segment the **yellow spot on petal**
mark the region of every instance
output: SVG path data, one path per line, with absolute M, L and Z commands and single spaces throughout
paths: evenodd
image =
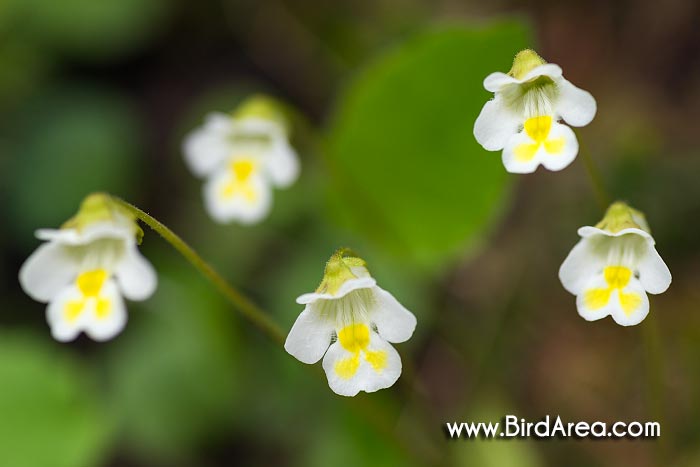
M 375 371 L 379 372 L 386 367 L 387 359 L 387 355 L 386 351 L 381 350 L 379 351 L 370 351 L 366 352 L 365 358 L 371 365 Z
M 96 297 L 99 293 L 104 283 L 108 276 L 108 272 L 103 269 L 97 269 L 81 273 L 78 277 L 76 281 L 77 286 L 81 293 L 86 297 Z
M 365 324 L 354 324 L 345 327 L 338 332 L 338 339 L 342 347 L 346 349 L 347 351 L 355 353 L 365 349 L 369 343 L 369 327 Z
M 551 139 L 544 142 L 544 146 L 546 151 L 550 154 L 558 154 L 562 152 L 564 145 L 564 137 L 555 139 Z
M 97 269 L 80 273 L 76 279 L 76 286 L 82 295 L 79 299 L 68 301 L 65 306 L 64 311 L 65 319 L 71 322 L 76 320 L 83 311 L 88 303 L 92 302 L 95 303 L 95 313 L 98 318 L 107 318 L 111 309 L 111 303 L 109 299 L 99 296 L 104 284 L 110 275 L 105 269 Z
M 622 308 L 626 315 L 630 315 L 641 305 L 642 301 L 641 297 L 635 293 L 626 293 L 620 292 L 619 297 Z
M 533 159 L 539 147 L 539 144 L 532 144 L 525 143 L 518 145 L 515 149 L 515 153 L 516 159 L 520 162 L 527 162 Z
M 383 350 L 374 351 L 368 350 L 370 339 L 370 332 L 369 327 L 365 324 L 354 324 L 342 328 L 338 333 L 338 340 L 341 346 L 347 351 L 352 353 L 352 356 L 338 361 L 335 366 L 335 371 L 341 378 L 348 379 L 352 377 L 357 371 L 359 367 L 361 354 L 364 354 L 364 358 L 378 374 L 387 366 L 387 353 Z
M 609 266 L 604 269 L 604 277 L 610 288 L 624 288 L 628 284 L 630 280 L 632 275 L 632 271 L 628 268 L 623 266 Z
M 230 168 L 233 173 L 235 178 L 237 182 L 242 183 L 246 182 L 250 177 L 254 171 L 255 167 L 253 161 L 244 159 L 234 161 L 230 164 Z
M 67 321 L 72 322 L 76 320 L 81 313 L 83 309 L 84 305 L 84 299 L 79 301 L 71 301 L 67 302 L 64 308 L 64 316 Z
M 537 143 L 544 143 L 548 136 L 552 125 L 552 116 L 540 116 L 527 119 L 524 124 L 524 131 Z
M 257 194 L 252 186 L 251 179 L 257 168 L 255 161 L 251 159 L 237 159 L 229 164 L 229 171 L 231 174 L 231 179 L 224 186 L 221 193 L 222 197 L 227 199 L 236 196 L 242 196 L 251 203 L 257 199 Z
M 353 377 L 357 371 L 359 367 L 360 362 L 359 355 L 359 351 L 351 357 L 340 360 L 336 363 L 335 368 L 336 373 L 343 379 L 349 379 Z
M 110 313 L 111 309 L 111 300 L 104 298 L 98 298 L 96 305 L 95 312 L 98 319 L 104 319 L 108 317 Z
M 565 141 L 563 137 L 551 139 L 549 137 L 553 123 L 552 117 L 548 115 L 528 118 L 524 124 L 524 131 L 533 142 L 531 143 L 522 143 L 515 147 L 514 152 L 516 160 L 520 162 L 529 162 L 534 158 L 538 150 L 543 146 L 547 153 L 554 155 L 561 153 L 565 145 Z
M 592 310 L 596 310 L 601 308 L 605 306 L 608 302 L 610 298 L 611 293 L 610 289 L 593 289 L 586 291 L 584 297 L 584 302 L 587 308 Z
M 607 266 L 602 273 L 607 284 L 607 288 L 601 288 L 591 289 L 585 292 L 584 299 L 584 303 L 589 309 L 596 310 L 601 308 L 607 305 L 614 290 L 618 290 L 619 297 L 621 306 L 624 312 L 629 315 L 638 308 L 642 301 L 641 297 L 637 294 L 631 292 L 627 293 L 622 291 L 629 283 L 632 277 L 632 271 L 628 268 L 624 266 Z

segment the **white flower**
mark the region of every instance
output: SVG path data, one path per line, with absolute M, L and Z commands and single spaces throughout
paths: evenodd
M 563 77 L 561 68 L 557 65 L 547 63 L 531 50 L 525 50 L 516 55 L 512 68 L 508 74 L 497 72 L 491 74 L 484 81 L 484 87 L 495 94 L 494 98 L 485 104 L 474 125 L 474 135 L 478 142 L 489 151 L 503 150 L 502 159 L 507 171 L 514 173 L 533 173 L 540 164 L 553 171 L 564 169 L 574 160 L 578 152 L 578 142 L 572 130 L 558 121 L 562 120 L 572 126 L 586 126 L 596 114 L 596 103 L 591 94 L 578 88 Z
M 271 185 L 281 188 L 288 187 L 299 177 L 298 157 L 289 143 L 284 122 L 270 99 L 258 96 L 248 99 L 232 116 L 219 113 L 208 114 L 204 125 L 191 133 L 186 139 L 184 145 L 185 161 L 195 175 L 207 179 L 204 188 L 205 207 L 216 221 L 224 223 L 235 220 L 248 224 L 260 221 L 269 213 L 272 199 Z
M 272 200 L 271 188 L 267 179 L 261 172 L 263 162 L 259 156 L 243 154 L 235 154 L 229 158 L 225 167 L 211 175 L 204 186 L 204 199 L 206 208 L 212 217 L 218 222 L 225 223 L 233 219 L 245 224 L 251 224 L 259 221 L 267 215 L 270 209 Z
M 323 357 L 323 366 L 331 389 L 339 395 L 354 396 L 360 391 L 371 392 L 392 386 L 400 375 L 402 367 L 400 356 L 388 342 L 399 343 L 408 340 L 416 327 L 416 318 L 389 293 L 377 286 L 375 281 L 369 274 L 364 261 L 358 258 L 345 256 L 346 250 L 339 250 L 331 258 L 327 264 L 323 281 L 316 292 L 299 296 L 297 303 L 307 305 L 294 324 L 286 340 L 285 349 L 298 360 L 308 364 L 314 364 Z
M 560 268 L 559 277 L 566 290 L 577 296 L 577 310 L 585 320 L 593 321 L 611 315 L 616 323 L 625 326 L 635 325 L 641 322 L 649 312 L 649 301 L 646 293 L 660 294 L 668 288 L 671 282 L 671 273 L 655 248 L 655 243 L 642 213 L 618 201 L 610 206 L 603 220 L 596 227 L 586 226 L 577 231 L 582 238 L 572 250 Z
M 134 220 L 112 203 L 107 195 L 93 194 L 85 199 L 78 214 L 59 229 L 42 229 L 37 231 L 37 237 L 47 242 L 38 247 L 22 266 L 19 273 L 20 284 L 28 295 L 37 301 L 47 303 L 47 319 L 54 338 L 60 341 L 73 341 L 82 330 L 94 340 L 103 341 L 112 338 L 124 328 L 128 316 L 122 296 L 132 300 L 143 300 L 149 297 L 156 288 L 157 278 L 153 267 L 139 252 L 137 246 L 137 235 L 141 233 Z

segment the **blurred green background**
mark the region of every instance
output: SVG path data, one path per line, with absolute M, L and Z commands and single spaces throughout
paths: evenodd
M 325 1 L 5 0 L 0 3 L 0 179 L 2 319 L 0 327 L 0 465 L 11 467 L 307 466 L 440 465 L 469 466 L 700 466 L 700 316 L 698 310 L 700 195 L 697 126 L 700 95 L 700 5 L 692 0 L 604 2 L 408 0 Z M 105 190 L 130 200 L 174 229 L 288 330 L 301 310 L 294 298 L 317 287 L 325 260 L 338 246 L 351 246 L 366 259 L 376 279 L 419 317 L 417 332 L 409 342 L 397 346 L 407 369 L 393 388 L 348 400 L 331 393 L 321 372 L 306 368 L 251 327 L 179 256 L 150 231 L 141 249 L 159 271 L 159 289 L 149 301 L 128 304 L 130 323 L 122 334 L 104 345 L 81 338 L 70 344 L 54 343 L 44 319 L 44 306 L 23 295 L 16 278 L 20 265 L 39 243 L 32 234 L 39 227 L 57 227 L 76 210 L 81 199 L 93 190 Z M 563 68 L 568 79 L 595 95 L 600 110 L 593 123 L 579 132 L 611 193 L 647 213 L 659 250 L 675 276 L 669 292 L 652 298 L 651 316 L 639 326 L 623 329 L 608 319 L 588 324 L 577 315 L 574 300 L 558 283 L 557 269 L 577 240 L 576 229 L 601 218 L 581 158 L 562 172 L 515 176 L 505 173 L 498 153 L 484 152 L 473 139 L 472 124 L 489 95 L 480 84 L 488 72 L 508 70 L 514 53 L 529 46 Z M 216 226 L 203 211 L 199 182 L 186 171 L 180 149 L 182 138 L 212 110 L 229 111 L 251 92 L 265 92 L 284 100 L 296 111 L 293 142 L 302 157 L 302 178 L 290 189 L 276 192 L 272 215 L 256 227 Z M 446 440 L 444 421 L 498 421 L 507 413 L 532 420 L 557 413 L 566 421 L 661 421 L 661 440 Z M 648 342 L 659 344 L 650 359 Z

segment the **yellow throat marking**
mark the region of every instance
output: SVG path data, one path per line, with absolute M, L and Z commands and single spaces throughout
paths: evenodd
M 564 138 L 562 137 L 551 139 L 549 137 L 553 121 L 551 116 L 539 116 L 527 119 L 524 124 L 524 132 L 535 142 L 531 143 L 522 143 L 515 148 L 515 155 L 517 160 L 521 162 L 527 162 L 533 159 L 541 146 L 544 146 L 545 151 L 550 154 L 558 154 L 562 152 L 564 145 Z
M 228 169 L 231 175 L 230 180 L 224 186 L 222 190 L 222 195 L 226 200 L 240 194 L 245 197 L 248 201 L 253 202 L 256 198 L 256 193 L 251 183 L 251 179 L 257 168 L 255 162 L 250 159 L 238 159 L 230 162 Z
M 632 312 L 638 308 L 642 300 L 638 294 L 634 293 L 624 293 L 623 290 L 629 283 L 632 277 L 632 272 L 629 268 L 622 266 L 609 266 L 604 269 L 604 278 L 607 284 L 607 288 L 597 288 L 586 291 L 584 297 L 584 302 L 587 307 L 593 310 L 597 310 L 607 305 L 614 290 L 618 290 L 619 298 L 622 309 L 629 316 Z
M 75 321 L 82 313 L 86 305 L 92 301 L 95 301 L 95 310 L 96 316 L 100 319 L 106 318 L 109 314 L 111 307 L 110 300 L 101 296 L 100 293 L 104 284 L 109 276 L 108 272 L 103 269 L 96 269 L 79 274 L 76 280 L 76 285 L 82 296 L 80 299 L 68 301 L 64 308 L 64 312 L 66 319 L 70 322 Z
M 369 327 L 365 324 L 352 324 L 341 329 L 338 333 L 338 341 L 343 348 L 352 354 L 352 356 L 338 361 L 335 365 L 335 371 L 338 376 L 344 379 L 351 379 L 356 373 L 360 364 L 360 358 L 362 354 L 367 362 L 371 365 L 374 370 L 379 373 L 386 367 L 387 359 L 386 351 L 381 350 L 377 351 L 368 350 L 370 339 L 370 332 Z

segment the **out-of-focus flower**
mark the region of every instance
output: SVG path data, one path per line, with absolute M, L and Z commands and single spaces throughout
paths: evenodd
M 131 215 L 112 201 L 109 195 L 97 193 L 86 197 L 76 215 L 65 223 L 60 229 L 42 229 L 37 231 L 36 236 L 45 241 L 25 262 L 19 272 L 20 283 L 25 292 L 36 301 L 47 303 L 47 319 L 54 338 L 60 341 L 72 341 L 82 331 L 94 340 L 103 341 L 112 338 L 123 329 L 127 321 L 127 314 L 122 296 L 132 300 L 144 300 L 154 292 L 157 282 L 157 276 L 151 264 L 140 254 L 137 244 L 143 233 Z
M 499 72 L 492 73 L 484 81 L 484 87 L 495 94 L 494 98 L 485 104 L 474 125 L 474 135 L 478 142 L 489 151 L 503 150 L 502 157 L 507 171 L 514 173 L 533 173 L 540 164 L 551 170 L 562 170 L 574 160 L 578 152 L 578 142 L 572 130 L 558 121 L 562 120 L 572 126 L 586 126 L 596 114 L 596 103 L 591 94 L 578 88 L 563 77 L 561 69 L 558 65 L 547 63 L 532 50 L 524 50 L 516 55 L 512 68 L 507 74 Z
M 577 296 L 577 308 L 580 315 L 591 322 L 611 315 L 616 323 L 625 326 L 636 325 L 645 318 L 649 310 L 647 293 L 660 294 L 668 288 L 671 282 L 671 273 L 655 248 L 655 243 L 643 214 L 621 202 L 616 202 L 609 207 L 603 220 L 594 227 L 586 226 L 579 229 L 578 233 L 582 238 L 572 250 L 560 268 L 559 277 L 566 290 Z
M 389 293 L 377 286 L 375 280 L 371 277 L 363 260 L 349 255 L 349 251 L 341 249 L 330 258 L 326 266 L 323 280 L 316 291 L 298 297 L 297 303 L 307 305 L 294 324 L 286 340 L 285 349 L 298 360 L 308 364 L 314 364 L 323 357 L 323 366 L 331 389 L 339 395 L 354 396 L 360 391 L 371 392 L 392 386 L 400 375 L 402 367 L 401 360 L 397 352 L 389 343 L 404 342 L 410 338 L 416 326 L 416 318 Z
M 207 116 L 204 125 L 190 133 L 184 143 L 185 161 L 195 175 L 206 179 L 204 190 L 205 205 L 210 215 L 218 222 L 225 223 L 236 220 L 245 224 L 255 223 L 265 218 L 270 209 L 272 199 L 271 186 L 282 188 L 289 186 L 299 177 L 298 157 L 288 141 L 288 127 L 278 104 L 271 99 L 263 96 L 254 96 L 246 101 L 231 115 L 212 113 Z

